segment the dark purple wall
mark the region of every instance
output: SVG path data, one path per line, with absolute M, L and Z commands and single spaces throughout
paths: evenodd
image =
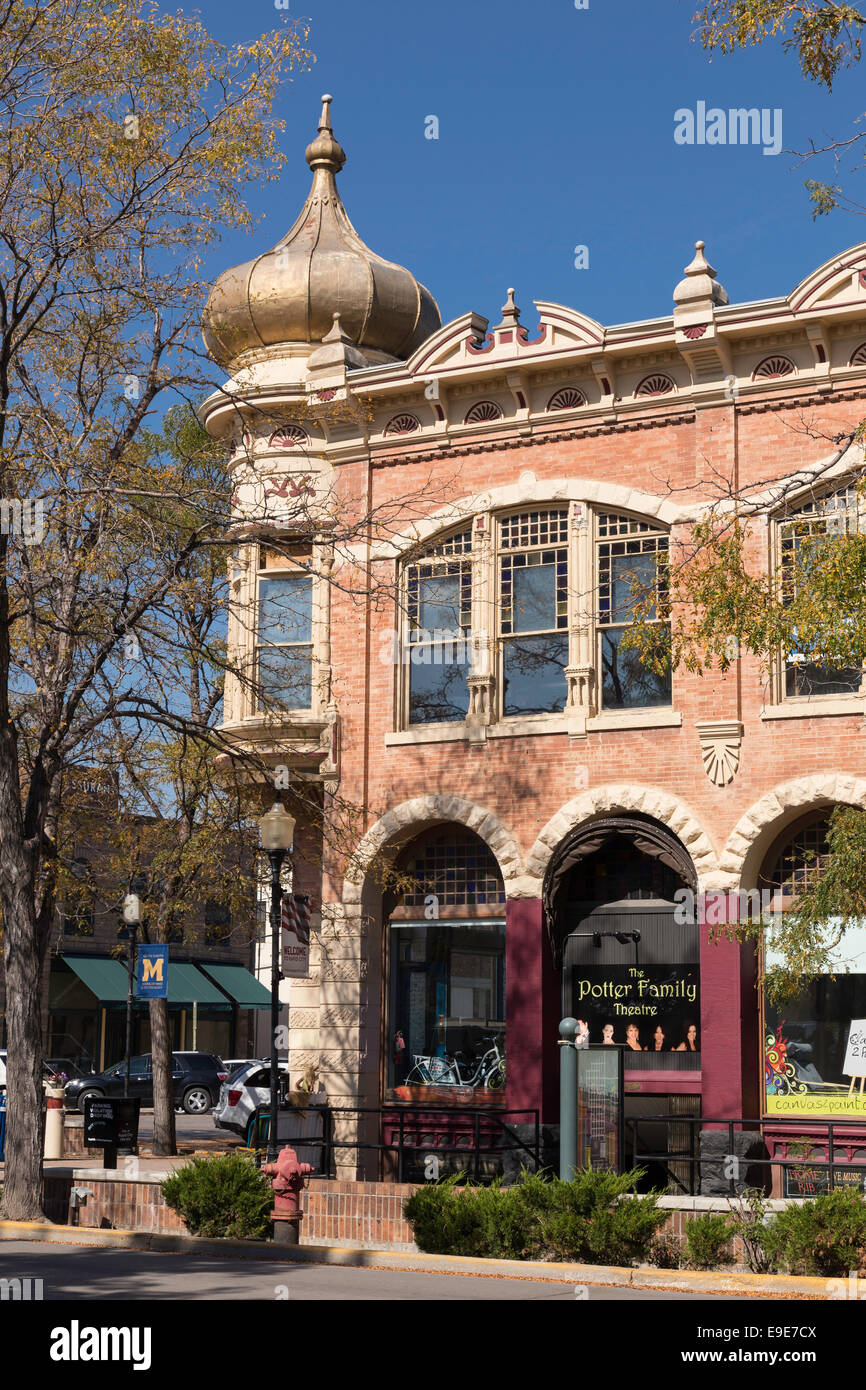
M 551 1124 L 558 1121 L 559 1086 L 558 1067 L 558 1026 L 561 1014 L 561 974 L 554 969 L 549 942 L 543 924 L 542 905 L 539 899 L 516 899 L 507 901 L 506 934 L 507 1103 L 509 1109 L 539 1109 L 543 1120 Z

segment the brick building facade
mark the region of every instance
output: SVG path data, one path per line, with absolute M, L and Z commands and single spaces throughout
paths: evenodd
M 204 340 L 231 377 L 202 407 L 202 421 L 233 452 L 239 529 L 230 635 L 250 677 L 226 690 L 226 731 L 321 788 L 327 807 L 354 806 L 363 822 L 336 851 L 298 839 L 295 877 L 319 907 L 309 980 L 286 982 L 293 1068 L 315 1061 L 334 1106 L 375 1105 L 418 1096 L 414 1057 L 466 1059 L 465 1079 L 495 1033 L 505 1034 L 508 1106 L 557 1119 L 559 1017 L 574 1012 L 591 1036 L 625 1049 L 625 1085 L 632 1113 L 763 1117 L 779 1126 L 801 1117 L 866 1118 L 864 1102 L 849 1102 L 838 1049 L 851 1014 L 866 1013 L 866 956 L 855 959 L 851 981 L 800 1002 L 784 1020 L 762 1015 L 754 949 L 675 916 L 676 895 L 769 887 L 785 895 L 821 860 L 827 814 L 838 803 L 866 806 L 863 673 L 822 670 L 797 653 L 780 653 L 771 673 L 743 654 L 725 673 L 654 675 L 620 647 L 632 587 L 729 487 L 760 501 L 750 549 L 755 567 L 774 570 L 798 535 L 862 526 L 862 446 L 838 447 L 863 417 L 866 398 L 866 244 L 843 252 L 781 298 L 731 304 L 700 244 L 663 317 L 608 328 L 571 308 L 543 302 L 526 328 L 511 290 L 495 325 L 471 311 L 441 327 L 433 298 L 410 274 L 370 253 L 349 224 L 335 182 L 345 157 L 331 130 L 328 98 L 308 157 L 314 185 L 295 225 L 273 251 L 219 278 L 210 298 Z M 389 887 L 383 863 L 404 875 Z

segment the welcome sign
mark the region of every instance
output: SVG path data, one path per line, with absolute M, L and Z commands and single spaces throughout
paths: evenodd
M 572 1010 L 574 1017 L 588 1025 L 590 1045 L 619 1045 L 634 1051 L 700 1051 L 700 977 L 697 965 L 646 965 L 642 966 L 589 966 L 575 973 L 572 982 Z

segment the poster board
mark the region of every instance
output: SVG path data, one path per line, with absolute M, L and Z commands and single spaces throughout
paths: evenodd
M 605 1169 L 617 1172 L 623 1171 L 624 1111 L 624 1053 L 622 1048 L 605 1046 L 577 1049 L 577 1167 L 583 1169 Z
M 866 1019 L 851 1020 L 849 1028 L 844 1064 L 842 1070 L 844 1075 L 851 1077 L 866 1077 Z

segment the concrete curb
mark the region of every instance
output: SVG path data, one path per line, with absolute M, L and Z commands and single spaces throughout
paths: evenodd
M 422 1254 L 380 1249 L 349 1249 L 333 1246 L 282 1247 L 272 1243 L 247 1240 L 216 1240 L 154 1232 L 63 1226 L 48 1223 L 0 1221 L 0 1241 L 26 1240 L 55 1244 L 124 1249 L 275 1262 L 283 1264 L 324 1264 L 334 1266 L 372 1268 L 587 1285 L 601 1285 L 759 1298 L 829 1299 L 828 1279 L 782 1275 L 761 1275 L 743 1271 L 701 1272 L 473 1258 Z

